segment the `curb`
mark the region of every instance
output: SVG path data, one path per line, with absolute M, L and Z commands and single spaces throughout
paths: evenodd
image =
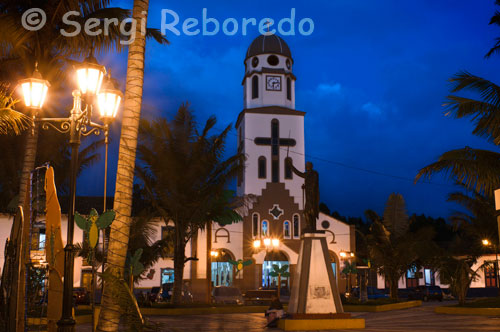
M 458 307 L 443 306 L 439 307 L 434 308 L 435 313 L 442 314 L 461 315 L 465 315 L 488 316 L 500 316 L 500 308 L 476 308 Z
M 347 312 L 383 312 L 395 310 L 399 310 L 411 308 L 418 307 L 422 305 L 422 301 L 409 301 L 405 302 L 381 305 L 344 305 L 344 310 Z

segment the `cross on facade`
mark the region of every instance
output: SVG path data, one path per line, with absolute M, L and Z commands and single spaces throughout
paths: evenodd
M 281 146 L 292 147 L 296 145 L 296 140 L 289 138 L 279 138 L 279 124 L 278 120 L 274 119 L 271 123 L 271 137 L 256 137 L 254 140 L 255 144 L 261 146 L 271 146 L 271 176 L 272 182 L 279 182 L 279 150 Z

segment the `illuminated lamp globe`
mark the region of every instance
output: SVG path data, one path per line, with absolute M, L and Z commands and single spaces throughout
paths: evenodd
M 36 64 L 35 69 L 31 78 L 24 79 L 19 82 L 25 104 L 25 106 L 35 110 L 39 110 L 42 108 L 47 95 L 48 89 L 50 87 L 50 83 L 42 78 L 42 76 L 38 70 L 38 64 Z
M 99 92 L 97 96 L 97 102 L 100 114 L 102 120 L 106 123 L 112 122 L 115 118 L 122 99 L 123 99 L 123 95 L 121 91 L 115 88 L 109 75 Z
M 82 94 L 88 96 L 94 96 L 98 94 L 101 87 L 106 70 L 104 66 L 100 65 L 95 58 L 91 53 L 83 62 L 75 66 L 77 76 L 77 80 L 79 88 Z

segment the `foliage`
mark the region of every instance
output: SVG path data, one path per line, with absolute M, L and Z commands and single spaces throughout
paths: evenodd
M 139 262 L 143 267 L 142 273 L 134 276 L 134 281 L 139 282 L 144 279 L 143 274 L 157 262 L 161 258 L 166 258 L 173 249 L 173 240 L 170 236 L 154 242 L 157 231 L 157 227 L 158 221 L 145 210 L 137 216 L 133 218 L 129 235 L 127 251 L 127 258 L 131 257 L 140 250 Z M 75 245 L 78 256 L 88 258 L 92 251 L 87 240 L 82 243 Z M 95 260 L 98 266 L 101 265 L 104 259 L 104 254 L 98 246 L 95 251 Z M 128 269 L 126 269 L 124 277 L 128 280 Z M 133 270 L 138 272 L 138 269 Z M 75 216 L 75 223 L 77 221 Z
M 478 275 L 477 271 L 473 270 L 472 267 L 476 260 L 470 257 L 448 256 L 440 258 L 440 264 L 438 265 L 438 269 L 440 281 L 444 284 L 448 284 L 452 293 L 457 296 L 460 306 L 465 304 L 466 295 L 472 281 L 476 279 Z
M 460 229 L 468 234 L 473 239 L 474 243 L 479 244 L 482 239 L 488 239 L 496 243 L 498 238 L 497 233 L 496 212 L 495 203 L 493 198 L 487 197 L 477 192 L 473 192 L 469 194 L 461 192 L 455 192 L 448 195 L 448 201 L 453 201 L 464 207 L 470 213 L 461 212 L 457 212 L 452 215 L 451 219 L 454 223 L 455 228 Z
M 283 277 L 287 278 L 290 277 L 290 273 L 288 272 L 289 266 L 290 265 L 283 265 L 280 269 L 279 265 L 275 264 L 273 264 L 273 268 L 269 275 L 272 277 Z
M 144 266 L 140 261 L 142 255 L 143 249 L 139 249 L 135 251 L 133 255 L 128 254 L 126 266 L 128 270 L 128 273 L 132 275 L 133 277 L 137 277 L 141 275 L 144 271 L 145 270 Z
M 370 228 L 370 234 L 366 236 L 371 265 L 376 268 L 379 274 L 383 275 L 390 287 L 390 295 L 392 299 L 398 300 L 398 280 L 403 277 L 410 267 L 414 265 L 420 256 L 425 256 L 426 251 L 433 247 L 428 240 L 433 238 L 433 232 L 429 228 L 425 228 L 413 233 L 409 232 L 409 219 L 406 213 L 404 198 L 399 194 L 391 194 L 388 199 L 382 220 L 376 213 L 370 210 L 366 211 L 367 218 L 372 219 L 372 224 Z
M 139 160 L 137 173 L 156 212 L 167 224 L 171 221 L 174 225 L 174 303 L 180 303 L 183 271 L 185 260 L 185 246 L 191 237 L 213 220 L 226 224 L 232 222 L 241 220 L 240 216 L 231 211 L 233 204 L 231 194 L 226 190 L 226 186 L 243 166 L 244 156 L 239 153 L 224 160 L 225 142 L 231 126 L 226 127 L 220 134 L 210 135 L 216 124 L 216 117 L 210 117 L 201 131 L 197 130 L 197 124 L 188 105 L 182 105 L 171 122 L 162 117 L 152 121 L 142 120 L 140 129 Z
M 351 275 L 352 274 L 357 274 L 358 272 L 355 262 L 351 262 L 347 261 L 344 263 L 344 267 L 341 272 L 341 273 L 347 276 Z
M 18 135 L 22 132 L 20 131 L 27 129 L 30 124 L 30 118 L 23 114 L 14 110 L 14 107 L 18 100 L 15 100 L 12 96 L 12 92 L 9 92 L 6 84 L 0 84 L 0 135 L 15 133 L 13 134 Z

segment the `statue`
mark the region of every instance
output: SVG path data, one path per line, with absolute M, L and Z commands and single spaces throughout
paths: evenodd
M 305 191 L 305 197 L 304 216 L 306 224 L 305 233 L 316 233 L 316 221 L 319 215 L 319 177 L 318 173 L 313 169 L 313 165 L 310 161 L 306 163 L 306 168 L 305 172 L 301 172 L 294 167 L 291 158 L 287 157 L 285 160 L 286 164 L 290 167 L 295 174 L 305 179 L 304 183 L 302 187 Z

